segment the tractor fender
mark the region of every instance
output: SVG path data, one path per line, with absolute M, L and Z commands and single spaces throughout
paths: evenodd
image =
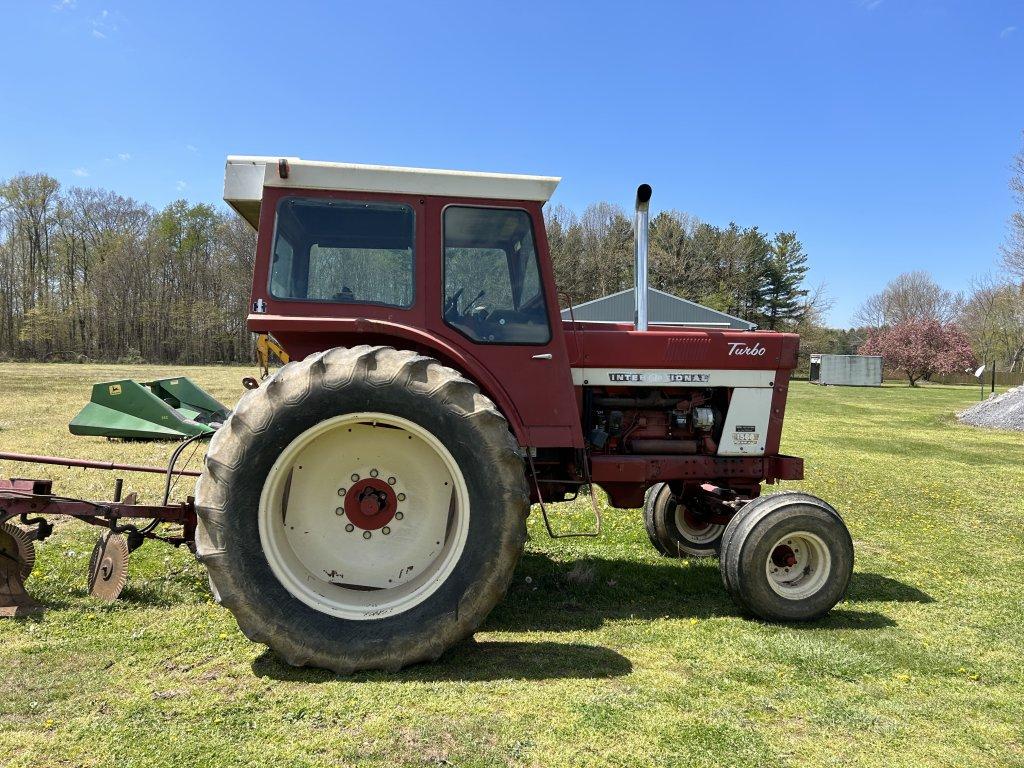
M 264 315 L 250 315 L 249 329 L 255 332 L 271 332 L 282 343 L 294 360 L 302 359 L 311 354 L 337 346 L 351 346 L 359 344 L 387 345 L 433 356 L 444 364 L 457 370 L 478 385 L 484 394 L 494 402 L 508 422 L 521 447 L 529 444 L 525 426 L 512 398 L 498 380 L 481 361 L 465 350 L 432 332 L 392 321 L 364 318 L 311 318 Z

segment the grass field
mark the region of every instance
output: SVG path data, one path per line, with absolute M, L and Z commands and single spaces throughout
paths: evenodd
M 130 586 L 117 604 L 104 605 L 86 596 L 84 579 L 96 529 L 69 523 L 44 545 L 28 588 L 51 608 L 40 620 L 0 620 L 0 766 L 327 766 L 341 765 L 718 766 L 1003 766 L 1024 764 L 1024 540 L 1020 516 L 1024 487 L 1024 434 L 975 430 L 955 424 L 951 413 L 978 398 L 976 389 L 951 387 L 844 389 L 795 384 L 792 392 L 783 449 L 807 457 L 807 481 L 787 484 L 820 495 L 844 513 L 857 545 L 856 572 L 847 598 L 825 619 L 807 626 L 772 626 L 741 617 L 721 589 L 716 561 L 673 561 L 655 555 L 637 513 L 609 510 L 602 539 L 552 542 L 532 517 L 530 541 L 506 601 L 494 611 L 474 640 L 435 663 L 392 674 L 363 674 L 349 679 L 287 666 L 240 635 L 229 613 L 211 602 L 202 569 L 187 552 L 149 543 L 133 555 Z M 94 379 L 164 375 L 170 369 L 0 364 L 0 445 L 3 449 L 162 464 L 168 445 L 112 443 L 67 435 L 66 423 L 85 400 Z M 0 461 L 1 474 L 54 476 L 62 494 L 108 497 L 113 479 L 107 472 L 20 467 Z M 243 368 L 181 369 L 230 405 L 237 396 Z M 556 508 L 558 524 L 587 525 L 583 506 Z M 152 500 L 160 480 L 133 480 L 128 483 Z

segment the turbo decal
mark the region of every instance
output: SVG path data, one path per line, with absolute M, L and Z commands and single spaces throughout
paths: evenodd
M 728 342 L 729 352 L 727 353 L 731 356 L 753 356 L 757 357 L 764 356 L 766 352 L 766 348 L 759 343 L 751 344 L 744 342 Z

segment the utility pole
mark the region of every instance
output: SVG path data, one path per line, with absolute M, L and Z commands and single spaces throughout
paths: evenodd
M 991 393 L 994 394 L 996 385 L 996 361 L 994 360 L 992 361 L 991 380 Z

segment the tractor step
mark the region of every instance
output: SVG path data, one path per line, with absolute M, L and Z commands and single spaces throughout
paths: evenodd
M 229 410 L 186 376 L 139 383 L 129 379 L 99 383 L 93 386 L 91 400 L 69 423 L 69 430 L 73 435 L 142 440 L 177 440 L 214 431 L 228 418 Z

